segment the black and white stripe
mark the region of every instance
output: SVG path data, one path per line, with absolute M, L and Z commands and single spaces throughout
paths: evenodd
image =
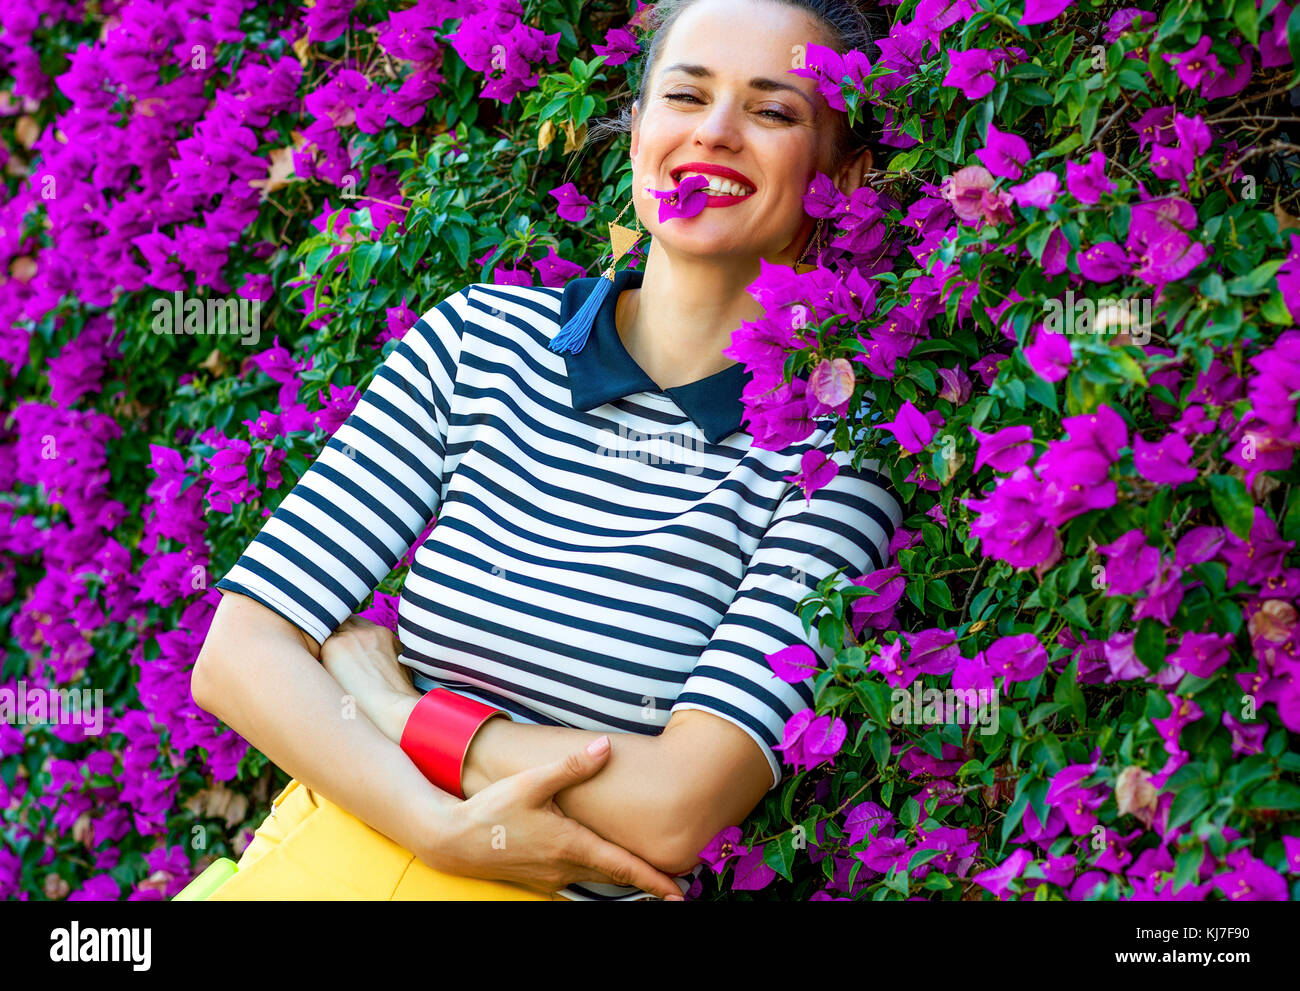
M 783 773 L 774 747 L 790 715 L 812 704 L 811 681 L 792 686 L 773 676 L 764 655 L 804 641 L 828 659 L 834 649 L 806 636 L 793 607 L 824 575 L 844 567 L 844 580 L 883 567 L 902 509 L 874 461 L 855 472 L 833 447 L 829 421 L 804 441 L 777 452 L 753 448 L 751 434 L 739 428 L 712 442 L 738 395 L 732 368 L 716 377 L 719 387 L 677 393 L 645 388 L 624 350 L 612 372 L 595 357 L 618 353 L 612 293 L 593 331 L 592 357 L 556 354 L 546 346 L 560 325 L 562 289 L 471 284 L 422 315 L 389 355 L 352 413 L 217 587 L 250 595 L 323 642 L 385 578 L 436 514 L 437 524 L 416 554 L 399 601 L 399 635 L 419 688 L 441 685 L 507 709 L 521 722 L 656 735 L 678 709 L 706 710 L 741 727 L 761 746 L 777 786 Z M 808 501 L 786 481 L 809 446 L 824 446 L 842 465 L 839 475 Z M 626 393 L 587 410 L 573 408 L 578 375 L 600 376 L 602 395 L 626 373 Z M 575 886 L 562 893 L 575 898 L 632 898 L 644 893 L 615 886 Z M 624 443 L 642 459 L 607 453 L 620 430 L 641 432 Z M 653 463 L 670 449 L 680 456 Z

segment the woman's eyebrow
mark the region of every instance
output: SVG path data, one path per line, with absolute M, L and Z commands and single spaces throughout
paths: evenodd
M 806 101 L 812 109 L 816 109 L 811 98 L 801 89 L 795 85 L 764 77 L 756 77 L 749 80 L 749 87 L 765 91 L 775 91 L 786 90 L 796 93 Z M 696 77 L 713 77 L 711 70 L 704 66 L 696 64 L 677 63 L 663 69 L 661 76 L 676 71 L 681 71 Z

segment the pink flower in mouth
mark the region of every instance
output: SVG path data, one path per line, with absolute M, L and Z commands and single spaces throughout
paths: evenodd
M 670 190 L 662 190 L 649 189 L 648 191 L 660 200 L 658 220 L 661 224 L 672 218 L 687 219 L 701 213 L 707 204 L 708 196 L 706 191 L 709 181 L 707 177 L 698 174 L 687 177 Z

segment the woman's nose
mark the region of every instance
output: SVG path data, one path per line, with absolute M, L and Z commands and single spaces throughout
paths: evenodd
M 697 128 L 696 137 L 707 144 L 726 144 L 734 149 L 739 145 L 739 126 L 741 110 L 737 104 L 728 100 L 717 100 L 707 110 Z

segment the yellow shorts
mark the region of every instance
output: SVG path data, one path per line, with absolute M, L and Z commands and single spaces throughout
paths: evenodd
M 571 900 L 557 894 L 543 894 L 509 882 L 466 877 L 434 870 L 396 843 L 294 779 L 272 802 L 272 811 L 256 831 L 238 863 L 239 870 L 206 900 L 411 900 Z

